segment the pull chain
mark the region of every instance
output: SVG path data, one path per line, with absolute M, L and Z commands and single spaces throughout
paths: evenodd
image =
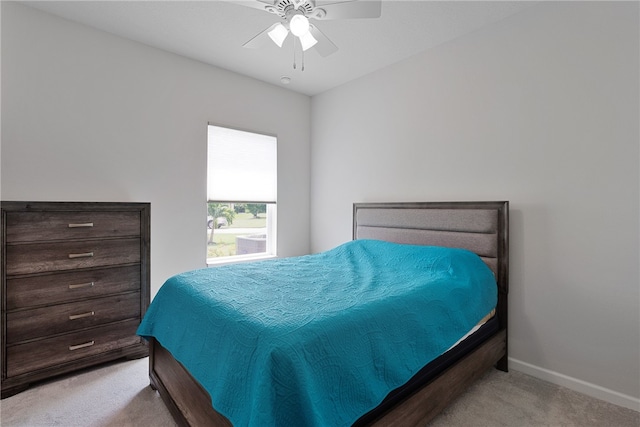
M 293 69 L 297 69 L 296 58 L 296 41 L 297 37 L 293 37 Z M 301 71 L 304 71 L 305 67 L 304 66 L 304 50 L 302 50 L 302 44 L 301 46 Z
M 294 35 L 293 40 L 293 69 L 296 69 L 296 48 L 295 50 L 296 42 L 296 38 Z

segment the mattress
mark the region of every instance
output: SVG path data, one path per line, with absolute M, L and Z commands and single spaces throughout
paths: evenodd
M 289 425 L 350 425 L 362 415 L 382 402 L 389 393 L 408 381 L 427 363 L 445 352 L 496 306 L 497 290 L 493 274 L 477 255 L 466 250 L 407 245 L 369 240 L 357 240 L 320 254 L 200 270 L 179 275 L 168 280 L 155 297 L 138 331 L 140 335 L 157 339 L 192 375 L 208 392 L 216 409 L 236 426 Z
M 496 313 L 496 309 L 494 309 L 484 317 L 468 332 L 449 348 L 448 351 L 460 344 L 463 341 L 478 330 L 485 324 L 494 317 Z

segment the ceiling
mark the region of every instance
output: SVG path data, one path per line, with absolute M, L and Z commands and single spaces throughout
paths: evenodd
M 296 52 L 297 68 L 293 69 L 294 55 L 292 37 L 288 37 L 281 49 L 269 41 L 260 49 L 242 48 L 243 44 L 278 20 L 276 15 L 242 5 L 242 1 L 229 0 L 189 1 L 29 1 L 23 3 L 35 8 L 136 41 L 311 96 L 335 87 L 436 46 L 472 32 L 519 12 L 534 3 L 522 1 L 442 1 L 412 0 L 383 0 L 381 18 L 311 21 L 340 48 L 337 52 L 323 58 L 313 48 L 304 53 L 304 71 L 301 70 L 300 50 Z M 281 76 L 288 76 L 291 80 L 287 86 L 281 83 Z M 334 3 L 339 0 L 321 1 L 316 4 Z

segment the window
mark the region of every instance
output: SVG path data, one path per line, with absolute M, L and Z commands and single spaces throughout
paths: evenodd
M 216 259 L 235 260 L 276 254 L 276 202 L 277 180 L 277 137 L 210 125 L 208 129 L 207 212 L 207 260 L 214 263 Z

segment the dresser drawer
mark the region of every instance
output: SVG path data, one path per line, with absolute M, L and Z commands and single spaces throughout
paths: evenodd
M 139 343 L 141 339 L 135 334 L 140 320 L 130 320 L 52 338 L 7 347 L 7 376 L 9 377 L 49 367 L 114 350 Z
M 141 267 L 137 265 L 97 269 L 89 271 L 55 273 L 37 276 L 10 278 L 6 279 L 6 309 L 10 310 L 61 303 L 125 292 L 139 290 L 141 285 Z
M 76 242 L 42 243 L 7 245 L 6 250 L 6 275 L 27 274 L 106 266 L 140 262 L 140 238 L 130 238 L 128 239 L 102 240 L 95 240 Z
M 7 313 L 7 344 L 12 344 L 23 341 L 71 331 L 127 319 L 140 319 L 140 294 L 138 292 L 128 294 L 111 296 L 97 299 L 13 312 Z
M 6 243 L 27 242 L 38 242 L 54 240 L 91 239 L 106 237 L 128 237 L 140 235 L 141 223 L 139 212 L 102 212 L 98 211 L 78 212 L 53 212 L 32 211 L 28 212 L 6 212 Z

